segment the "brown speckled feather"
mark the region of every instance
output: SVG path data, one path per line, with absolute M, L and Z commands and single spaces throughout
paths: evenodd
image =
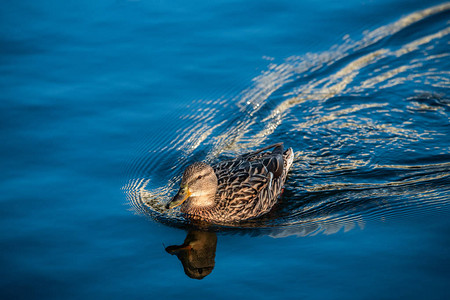
M 188 213 L 191 217 L 205 219 L 212 221 L 223 222 L 233 222 L 257 217 L 269 211 L 277 201 L 285 181 L 286 176 L 293 159 L 293 150 L 290 148 L 283 153 L 283 144 L 279 143 L 264 148 L 257 151 L 245 154 L 231 160 L 224 161 L 212 166 L 218 179 L 218 186 L 215 200 L 216 204 L 213 208 L 192 210 Z M 270 148 L 276 148 L 271 152 L 262 152 Z

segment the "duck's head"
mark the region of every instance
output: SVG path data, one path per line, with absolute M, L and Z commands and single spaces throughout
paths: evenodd
M 190 207 L 196 207 L 198 208 L 209 207 L 215 204 L 215 195 L 217 191 L 218 181 L 213 168 L 204 162 L 195 162 L 187 167 L 184 172 L 178 193 L 175 196 L 165 207 L 168 209 L 174 208 L 184 203 Z

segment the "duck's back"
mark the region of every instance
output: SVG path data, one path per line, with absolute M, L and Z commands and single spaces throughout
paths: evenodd
M 289 169 L 292 163 L 294 154 L 291 148 L 283 152 L 283 145 L 281 143 L 266 147 L 257 151 L 242 155 L 233 160 L 223 161 L 213 166 L 215 172 L 218 179 L 218 189 L 216 197 L 216 206 L 206 217 L 214 221 L 225 222 L 239 221 L 257 217 L 269 211 L 277 201 L 282 189 Z M 273 152 L 264 152 L 262 151 L 273 148 Z

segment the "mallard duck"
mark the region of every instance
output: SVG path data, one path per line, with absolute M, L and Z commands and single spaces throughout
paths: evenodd
M 283 143 L 277 143 L 232 159 L 223 161 L 211 166 L 203 162 L 196 162 L 188 166 L 184 171 L 179 190 L 175 196 L 166 206 L 167 210 L 181 205 L 181 212 L 186 214 L 188 218 L 217 223 L 237 222 L 258 217 L 270 211 L 278 199 L 282 191 L 288 171 L 293 161 L 294 155 L 292 147 L 283 152 Z M 271 152 L 265 151 L 274 148 Z

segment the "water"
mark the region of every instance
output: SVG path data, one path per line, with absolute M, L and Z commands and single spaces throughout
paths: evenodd
M 439 1 L 316 2 L 273 1 L 217 2 L 195 1 L 102 1 L 94 2 L 34 2 L 18 1 L 2 6 L 0 22 L 1 152 L 1 299 L 141 298 L 228 297 L 305 299 L 444 299 L 450 297 L 447 286 L 450 282 L 449 234 L 450 172 L 449 24 L 450 4 Z M 182 170 L 195 159 L 214 162 L 281 141 L 297 152 L 281 203 L 269 215 L 237 226 L 215 226 L 211 232 L 198 232 L 177 212 L 167 213 L 162 207 L 175 192 Z M 201 268 L 200 281 L 187 277 L 180 260 L 197 276 Z M 192 245 L 191 253 L 169 246 L 184 244 Z

